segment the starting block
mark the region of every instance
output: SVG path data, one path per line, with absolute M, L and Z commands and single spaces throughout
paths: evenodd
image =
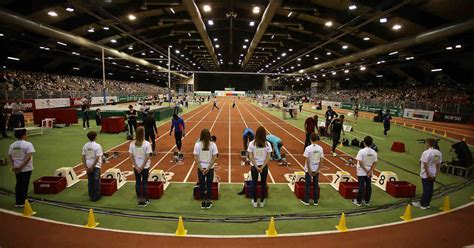
M 382 171 L 378 177 L 377 178 L 373 177 L 374 184 L 378 187 L 385 191 L 386 191 L 387 184 L 389 181 L 392 182 L 398 181 L 398 177 L 397 174 L 391 171 Z
M 79 178 L 75 172 L 72 167 L 62 167 L 57 169 L 56 170 L 54 174 L 54 175 L 58 177 L 65 177 L 66 179 L 66 187 L 68 187 L 68 188 L 77 183 L 80 181 Z
M 120 169 L 115 168 L 111 168 L 111 169 L 106 170 L 104 174 L 103 173 L 102 178 L 109 179 L 115 179 L 117 182 L 117 189 L 120 189 L 126 182 L 126 178 L 124 174 L 122 173 Z
M 332 174 L 333 177 L 331 182 L 330 185 L 335 189 L 338 191 L 339 191 L 339 186 L 341 182 L 352 182 L 352 178 L 349 172 L 345 171 L 337 171 L 336 174 Z
M 173 160 L 169 162 L 173 162 L 179 165 L 183 164 L 184 156 L 182 153 L 178 152 L 174 152 L 173 156 Z
M 282 158 L 280 162 L 279 161 L 278 165 L 283 166 L 289 166 L 290 164 L 286 159 L 286 155 L 284 154 L 281 155 Z
M 353 131 L 353 127 L 350 125 L 343 125 L 343 130 L 346 132 L 352 132 Z
M 244 150 L 243 149 L 240 153 L 241 160 L 241 164 L 242 166 L 245 165 L 250 165 L 250 161 L 248 157 L 248 152 Z
M 295 187 L 297 183 L 301 181 L 305 181 L 305 172 L 303 171 L 296 171 L 292 174 L 285 174 L 285 177 L 288 182 L 289 182 L 288 185 L 293 193 L 295 191 Z
M 153 169 L 149 175 L 148 181 L 159 182 L 163 182 L 163 186 L 165 190 L 166 189 L 170 183 L 171 178 L 171 174 L 167 173 L 169 174 L 166 173 L 162 170 L 157 170 L 155 169 L 154 171 Z

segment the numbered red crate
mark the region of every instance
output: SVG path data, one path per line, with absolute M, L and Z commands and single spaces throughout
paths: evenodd
M 45 176 L 38 179 L 33 182 L 34 188 L 34 193 L 37 194 L 57 194 L 64 190 L 65 189 L 67 184 L 66 179 L 65 177 L 47 176 Z
M 114 194 L 117 190 L 117 183 L 116 179 L 102 178 L 100 180 L 100 185 L 101 195 L 104 196 L 110 196 Z
M 213 182 L 212 185 L 212 192 L 211 199 L 214 200 L 218 200 L 219 196 L 219 183 L 217 182 Z M 200 200 L 200 192 L 199 185 L 197 182 L 195 186 L 194 185 L 193 193 L 194 199 L 199 200 Z
M 164 186 L 163 182 L 153 181 L 148 181 L 148 188 L 147 186 L 148 194 L 148 198 L 153 199 L 160 199 L 162 196 L 164 192 Z
M 296 182 L 295 187 L 294 193 L 298 199 L 303 199 L 305 194 L 305 186 L 306 182 L 304 181 L 299 181 L 301 182 Z M 310 189 L 310 194 L 309 196 L 311 200 L 313 198 L 314 190 L 314 186 L 315 185 L 311 184 Z M 320 187 L 318 187 L 318 200 L 320 197 Z
M 253 195 L 251 187 L 252 185 L 252 181 L 245 181 L 244 191 L 246 196 L 246 198 L 253 198 Z M 257 183 L 257 198 L 260 198 L 262 191 L 262 183 L 267 183 L 265 182 L 261 182 L 261 181 Z M 268 198 L 269 187 L 268 184 L 267 184 L 264 198 Z
M 339 194 L 345 198 L 346 199 L 353 199 L 357 198 L 358 190 L 358 182 L 341 182 L 339 186 Z
M 416 187 L 415 185 L 405 181 L 389 181 L 387 184 L 386 188 L 386 192 L 393 196 L 393 197 L 400 198 L 411 198 L 415 197 L 416 191 Z

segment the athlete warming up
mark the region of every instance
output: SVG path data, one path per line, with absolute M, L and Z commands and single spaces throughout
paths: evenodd
M 211 135 L 208 129 L 202 129 L 199 142 L 196 142 L 195 144 L 193 153 L 195 162 L 198 168 L 197 170 L 199 183 L 200 199 L 202 200 L 201 205 L 201 209 L 210 209 L 212 206 L 212 186 L 214 175 L 214 163 L 216 160 L 218 152 L 217 147 L 215 143 L 211 141 Z
M 243 146 L 244 150 L 247 150 L 249 142 L 254 140 L 255 135 L 254 131 L 250 128 L 245 128 L 243 131 Z
M 270 143 L 266 141 L 266 130 L 260 126 L 256 131 L 255 139 L 249 143 L 248 151 L 250 160 L 252 164 L 251 170 L 252 182 L 252 192 L 253 198 L 251 202 L 252 206 L 256 208 L 259 207 L 264 207 L 265 202 L 266 182 L 267 177 L 268 173 L 268 164 L 272 150 Z M 261 189 L 260 202 L 258 202 L 257 197 L 257 186 L 259 175 L 261 180 Z
M 345 135 L 345 133 L 343 129 L 344 115 L 340 115 L 338 119 L 334 119 L 331 123 L 329 127 L 329 135 L 331 135 L 333 143 L 332 146 L 332 150 L 333 156 L 336 156 L 337 155 L 335 151 L 341 137 L 341 130 L 344 135 Z
M 213 106 L 211 110 L 214 110 L 214 108 L 220 109 L 219 108 L 217 105 L 217 99 L 215 98 L 214 97 Z
M 174 114 L 172 119 L 171 128 L 169 135 L 171 136 L 171 135 L 174 129 L 175 135 L 176 146 L 179 152 L 181 152 L 182 143 L 181 139 L 185 137 L 185 124 L 182 118 L 180 116 L 179 118 L 177 114 Z
M 282 140 L 278 137 L 274 135 L 270 134 L 266 136 L 266 139 L 272 146 L 273 151 L 272 156 L 272 160 L 280 160 L 282 159 L 281 154 L 281 149 L 283 145 Z

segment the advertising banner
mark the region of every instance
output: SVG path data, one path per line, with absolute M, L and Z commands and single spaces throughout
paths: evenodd
M 70 99 L 68 98 L 53 98 L 51 99 L 35 99 L 35 108 L 38 109 L 46 109 L 59 108 L 70 107 Z
M 456 114 L 452 114 L 439 112 L 435 112 L 434 115 L 433 120 L 436 121 L 446 122 L 459 123 L 473 123 L 474 119 L 472 116 L 468 115 Z
M 421 110 L 409 109 L 404 109 L 404 112 L 403 117 L 406 118 L 412 119 L 423 120 L 433 121 L 434 112 L 432 111 Z
M 92 97 L 91 101 L 91 105 L 99 105 L 104 104 L 104 98 L 102 97 Z M 107 103 L 117 102 L 117 96 L 107 96 L 106 99 Z
M 30 112 L 35 109 L 35 104 L 33 99 L 19 99 L 15 100 L 0 100 L 0 105 L 4 105 L 4 109 L 9 111 L 11 110 L 13 105 L 18 104 L 19 108 L 20 106 L 21 111 Z
M 337 102 L 329 101 L 322 100 L 321 103 L 322 106 L 329 106 L 339 108 L 341 106 L 341 102 Z

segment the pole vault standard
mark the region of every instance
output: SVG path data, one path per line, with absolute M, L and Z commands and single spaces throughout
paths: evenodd
M 105 58 L 104 48 L 101 49 L 102 61 L 102 71 L 103 87 L 103 101 L 105 107 L 107 103 L 106 98 L 106 89 L 105 72 Z
M 171 88 L 170 90 L 171 82 L 171 53 L 170 49 L 172 48 L 169 46 L 168 47 L 168 98 L 169 106 L 171 106 Z

